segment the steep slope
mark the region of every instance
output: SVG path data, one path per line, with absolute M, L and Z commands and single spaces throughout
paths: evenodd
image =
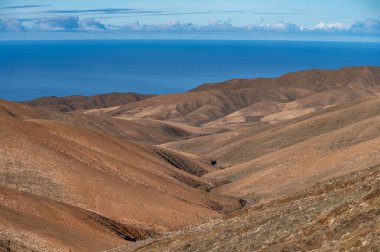
M 106 94 L 91 96 L 78 96 L 56 97 L 44 97 L 32 100 L 24 103 L 33 107 L 41 107 L 49 109 L 55 111 L 63 112 L 67 112 L 81 110 L 85 110 L 99 108 L 105 108 L 123 105 L 134 102 L 149 98 L 155 95 L 145 95 L 133 93 L 109 93 L 111 94 Z
M 241 202 L 237 199 L 205 192 L 214 185 L 198 176 L 213 169 L 201 163 L 189 161 L 186 157 L 167 152 L 141 144 L 133 143 L 97 130 L 88 129 L 53 120 L 41 119 L 31 109 L 7 102 L 1 102 L 0 111 L 0 137 L 2 141 L 0 148 L 0 187 L 29 193 L 41 200 L 41 204 L 46 199 L 69 205 L 68 209 L 77 208 L 92 212 L 123 227 L 153 231 L 171 230 L 186 225 L 221 216 L 221 214 L 241 207 Z M 13 219 L 9 221 L 12 227 L 19 228 L 16 215 L 7 206 L 0 211 L 11 215 Z M 37 227 L 39 233 L 47 227 L 41 224 Z M 43 207 L 37 207 L 32 211 L 43 212 Z M 56 211 L 52 213 L 61 216 L 62 212 Z M 41 222 L 49 225 L 48 219 Z M 19 204 L 24 204 L 21 196 Z M 90 230 L 87 236 L 92 236 Z M 190 164 L 192 169 L 187 169 Z M 65 229 L 69 227 L 59 227 Z
M 228 217 L 176 232 L 168 233 L 160 237 L 139 242 L 131 245 L 110 250 L 114 252 L 119 251 L 346 251 L 350 250 L 359 251 L 377 251 L 380 246 L 380 165 L 362 171 L 353 173 L 316 185 L 304 192 L 243 210 Z
M 97 251 L 109 248 L 118 244 L 125 244 L 124 240 L 137 240 L 145 238 L 149 233 L 143 230 L 124 225 L 103 217 L 92 212 L 28 193 L 12 189 L 0 187 L 0 251 L 53 251 Z
M 261 156 L 268 153 L 284 148 L 319 135 L 351 125 L 372 118 L 377 118 L 379 113 L 379 95 L 371 98 L 343 104 L 339 106 L 323 109 L 295 119 L 277 124 L 273 124 L 259 123 L 245 128 L 217 134 L 163 144 L 166 147 L 184 152 L 188 152 L 196 155 L 200 155 L 218 160 L 221 166 L 227 167 L 245 162 Z
M 203 85 L 187 93 L 159 96 L 130 104 L 125 105 L 106 111 L 109 115 L 128 118 L 133 117 L 161 120 L 168 120 L 196 125 L 202 125 L 240 111 L 238 119 L 232 120 L 227 117 L 225 123 L 244 122 L 260 119 L 265 116 L 277 112 L 288 111 L 289 116 L 280 115 L 280 121 L 301 115 L 312 110 L 302 113 L 302 110 L 329 106 L 374 95 L 380 91 L 380 67 L 356 67 L 336 70 L 312 70 L 294 73 L 271 79 L 237 79 L 215 84 L 209 84 Z M 270 110 L 265 106 L 258 106 L 262 104 L 272 104 L 275 110 Z M 268 120 L 277 122 L 277 119 Z
M 230 114 L 220 119 L 205 124 L 205 126 L 211 126 L 252 122 L 260 122 L 277 123 L 296 118 L 305 114 L 308 114 L 323 108 L 334 106 L 341 104 L 347 103 L 354 100 L 359 100 L 373 96 L 379 93 L 376 88 L 370 88 L 365 90 L 345 88 L 325 91 L 297 99 L 297 100 L 285 103 L 282 103 L 270 101 L 266 101 L 255 103 L 247 107 Z M 380 92 L 380 85 L 378 89 Z
M 121 118 L 115 118 L 104 116 L 100 113 L 64 113 L 52 111 L 43 107 L 36 108 L 10 102 L 0 100 L 0 109 L 9 114 L 15 116 L 25 119 L 43 119 L 57 121 L 68 124 L 77 126 L 101 131 L 121 138 L 155 144 L 173 141 L 208 134 L 212 134 L 221 130 L 201 129 L 190 125 L 178 123 L 153 120 L 138 119 L 130 120 L 125 120 Z
M 213 159 L 217 161 L 217 166 L 227 168 L 205 175 L 206 178 L 214 179 L 220 183 L 226 181 L 230 182 L 215 189 L 218 193 L 243 197 L 252 201 L 263 200 L 290 194 L 306 188 L 318 181 L 322 181 L 357 170 L 361 170 L 380 163 L 380 110 L 380 96 L 323 110 L 291 121 L 275 125 L 266 125 L 240 130 L 165 144 L 166 148 L 187 152 L 201 156 L 206 159 Z

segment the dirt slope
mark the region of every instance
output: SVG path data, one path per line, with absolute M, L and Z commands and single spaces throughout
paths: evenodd
M 0 100 L 0 109 L 9 114 L 24 119 L 45 119 L 86 128 L 97 130 L 125 139 L 138 141 L 151 144 L 156 144 L 194 137 L 207 134 L 212 134 L 221 131 L 218 129 L 201 129 L 190 125 L 172 122 L 168 122 L 153 120 L 138 119 L 130 120 L 126 120 L 123 118 L 114 118 L 102 115 L 101 113 L 64 113 L 52 111 L 43 107 L 29 107 L 21 104 Z
M 232 80 L 217 84 L 205 84 L 187 93 L 148 97 L 131 94 L 112 94 L 89 97 L 44 98 L 27 104 L 0 101 L 0 251 L 14 250 L 19 251 L 98 251 L 122 245 L 120 250 L 219 251 L 248 250 L 339 250 L 355 246 L 362 250 L 376 249 L 379 233 L 379 216 L 378 201 L 380 150 L 380 67 L 356 67 L 330 71 L 312 70 L 289 74 L 273 79 Z M 196 226 L 162 236 L 158 234 L 183 228 L 188 225 Z M 122 246 L 148 236 L 154 237 L 134 245 Z M 225 218 L 225 215 L 242 208 L 247 207 Z M 217 163 L 213 166 L 208 165 L 212 159 Z
M 221 183 L 226 181 L 230 182 L 215 189 L 218 193 L 243 197 L 252 201 L 263 200 L 294 193 L 310 186 L 317 181 L 321 181 L 345 174 L 355 170 L 364 169 L 380 163 L 380 110 L 380 97 L 375 97 L 367 100 L 346 104 L 321 111 L 280 124 L 251 127 L 247 129 L 240 130 L 165 144 L 166 148 L 178 150 L 200 156 L 207 160 L 215 159 L 219 167 L 224 169 L 205 175 L 206 178 L 213 179 Z
M 321 184 L 316 185 L 304 192 L 243 210 L 228 217 L 176 232 L 169 233 L 160 237 L 139 242 L 126 247 L 120 247 L 110 251 L 122 251 L 315 251 L 377 251 L 380 246 L 380 166 L 378 165 L 359 172 L 352 173 L 345 176 L 336 178 Z
M 145 145 L 130 142 L 103 132 L 46 119 L 34 119 L 35 114 L 32 110 L 6 102 L 1 102 L 0 117 L 0 137 L 2 141 L 0 148 L 0 187 L 8 189 L 14 189 L 32 194 L 36 196 L 56 201 L 92 212 L 128 227 L 140 228 L 145 230 L 156 231 L 168 230 L 220 216 L 224 213 L 241 207 L 241 202 L 237 199 L 206 192 L 213 185 L 198 176 L 207 172 L 211 169 L 204 164 L 189 161 L 186 157 L 177 156 L 173 153 L 164 153 Z M 37 207 L 31 210 L 31 215 L 44 210 Z M 18 225 L 15 220 L 11 225 Z M 190 165 L 193 170 L 185 168 Z M 58 216 L 62 213 L 54 212 Z
M 294 73 L 271 79 L 237 79 L 215 84 L 209 84 L 203 85 L 187 93 L 159 96 L 118 107 L 106 112 L 113 116 L 117 116 L 145 118 L 160 120 L 168 120 L 187 123 L 194 125 L 202 125 L 240 111 L 238 122 L 257 120 L 273 112 L 298 110 L 336 105 L 341 103 L 374 95 L 380 91 L 380 67 L 357 67 L 335 70 L 312 70 Z M 271 103 L 275 106 L 272 111 L 265 106 L 258 106 L 263 103 Z M 232 123 L 236 121 L 227 118 L 225 123 Z
M 54 250 L 59 251 L 97 251 L 109 248 L 118 244 L 125 244 L 124 239 L 129 240 L 141 239 L 147 236 L 149 233 L 141 229 L 126 226 L 103 217 L 92 212 L 65 204 L 56 201 L 17 190 L 0 187 L 0 251 L 29 251 L 33 249 L 36 251 L 50 251 Z
M 332 131 L 372 118 L 377 118 L 380 112 L 379 100 L 379 96 L 368 99 L 356 101 L 325 109 L 303 116 L 293 120 L 272 125 L 261 123 L 253 125 L 243 129 L 239 129 L 223 133 L 183 140 L 165 144 L 162 146 L 177 150 L 216 159 L 220 166 L 227 167 L 249 161 L 263 155 L 283 148 L 325 133 Z
M 44 97 L 32 100 L 24 103 L 33 107 L 41 107 L 49 109 L 55 111 L 63 112 L 67 112 L 79 110 L 85 110 L 99 108 L 105 108 L 123 105 L 134 102 L 149 98 L 155 95 L 145 95 L 133 93 L 109 93 L 111 94 L 106 94 L 91 96 L 78 96 L 56 97 Z

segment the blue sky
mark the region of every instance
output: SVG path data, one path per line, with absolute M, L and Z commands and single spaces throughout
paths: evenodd
M 326 37 L 336 36 L 350 38 L 357 37 L 380 38 L 380 1 L 376 0 L 268 0 L 264 1 L 250 0 L 194 0 L 190 1 L 180 0 L 86 0 L 0 0 L 0 31 L 10 36 L 9 33 L 32 32 L 87 32 L 91 31 L 102 32 L 121 32 L 129 33 L 145 31 L 153 32 L 158 31 L 190 33 L 227 32 L 233 36 L 240 33 L 253 34 L 258 38 L 277 35 L 282 36 Z

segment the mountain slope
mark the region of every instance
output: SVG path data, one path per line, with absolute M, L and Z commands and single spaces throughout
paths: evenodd
M 353 102 L 317 111 L 293 120 L 271 125 L 262 123 L 256 124 L 248 127 L 227 132 L 168 143 L 163 146 L 176 150 L 204 156 L 208 158 L 212 158 L 218 161 L 220 166 L 227 167 L 249 161 L 263 155 L 292 145 L 322 134 L 354 124 L 373 117 L 377 117 L 379 113 L 379 96 Z
M 13 189 L 29 193 L 39 198 L 54 201 L 95 213 L 103 218 L 119 223 L 125 227 L 153 231 L 171 230 L 192 223 L 196 223 L 220 216 L 224 213 L 241 207 L 241 202 L 237 199 L 206 192 L 205 190 L 213 186 L 210 182 L 199 177 L 199 171 L 203 174 L 212 169 L 187 160 L 187 158 L 166 153 L 142 144 L 133 143 L 97 130 L 83 128 L 58 121 L 35 118 L 33 110 L 2 101 L 0 116 L 0 136 L 2 140 L 0 147 L 0 187 L 7 189 Z M 194 168 L 198 166 L 197 170 L 186 169 L 187 162 Z M 2 213 L 9 213 L 9 206 L 2 209 Z M 43 207 L 37 208 L 32 211 L 43 211 Z M 10 225 L 17 225 L 17 217 Z M 42 225 L 36 228 L 43 229 L 47 227 Z M 58 217 L 63 213 L 55 211 Z M 24 203 L 20 197 L 20 204 Z
M 75 251 L 97 251 L 121 245 L 121 250 L 168 250 L 172 251 L 217 250 L 338 250 L 355 246 L 362 250 L 374 248 L 379 234 L 378 193 L 380 147 L 380 67 L 356 67 L 330 71 L 313 70 L 294 73 L 271 79 L 233 80 L 217 84 L 208 84 L 186 93 L 130 99 L 122 94 L 91 97 L 42 99 L 36 106 L 0 100 L 0 250 Z
M 155 95 L 145 95 L 133 93 L 109 93 L 111 94 L 106 94 L 91 96 L 78 96 L 56 97 L 44 97 L 32 100 L 24 103 L 33 107 L 42 107 L 47 108 L 54 111 L 65 112 L 69 112 L 79 110 L 85 110 L 99 108 L 105 108 L 123 105 L 134 102 L 149 98 Z
M 286 122 L 275 125 L 267 125 L 235 130 L 229 132 L 170 143 L 163 145 L 167 148 L 197 155 L 209 160 L 216 160 L 219 167 L 226 168 L 203 176 L 220 182 L 230 181 L 215 189 L 218 193 L 243 197 L 252 201 L 263 200 L 294 193 L 310 186 L 317 181 L 322 181 L 357 170 L 361 170 L 380 163 L 380 109 L 380 97 L 374 97 L 363 101 L 354 102 L 331 108 Z
M 129 227 L 105 218 L 92 212 L 28 193 L 8 188 L 0 187 L 0 251 L 26 251 L 31 248 L 37 251 L 56 251 L 60 250 L 69 251 L 96 251 L 109 248 L 118 244 L 120 245 L 126 242 L 122 239 L 133 240 L 145 238 L 149 233 L 141 229 Z
M 46 119 L 77 126 L 101 131 L 125 139 L 139 141 L 146 143 L 154 143 L 154 144 L 173 141 L 201 135 L 214 133 L 219 130 L 215 130 L 201 129 L 193 126 L 179 123 L 137 119 L 133 120 L 126 120 L 105 116 L 100 113 L 64 113 L 53 111 L 42 106 L 37 108 L 0 100 L 0 109 L 9 114 L 15 116 L 25 119 Z
M 143 241 L 124 247 L 116 248 L 110 251 L 221 251 L 342 251 L 350 250 L 359 251 L 377 251 L 380 246 L 380 185 L 380 166 L 378 165 L 359 172 L 351 173 L 345 176 L 333 179 L 321 184 L 317 184 L 307 191 L 246 209 L 233 214 L 228 217 L 183 230 L 166 234 L 160 237 Z
M 260 120 L 264 116 L 276 112 L 298 109 L 298 110 L 335 105 L 345 102 L 374 95 L 380 91 L 380 67 L 356 67 L 334 70 L 312 70 L 294 73 L 271 79 L 237 79 L 215 84 L 202 85 L 188 93 L 158 96 L 118 107 L 107 111 L 109 115 L 127 118 L 146 118 L 160 120 L 168 120 L 186 123 L 199 126 L 224 117 L 232 113 L 242 110 L 240 121 Z M 273 103 L 277 110 L 267 112 L 267 107 L 254 106 L 261 103 Z M 256 107 L 247 110 L 251 105 Z M 288 104 L 293 102 L 293 105 Z

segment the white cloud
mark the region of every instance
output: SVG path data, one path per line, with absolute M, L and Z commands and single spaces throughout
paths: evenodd
M 258 23 L 253 25 L 249 26 L 249 30 L 253 31 L 272 32 L 297 32 L 301 30 L 301 29 L 298 25 L 282 21 L 273 23 L 266 23 L 262 20 L 264 19 L 260 19 Z
M 169 21 L 165 23 L 157 25 L 152 25 L 142 24 L 138 21 L 123 25 L 106 25 L 95 19 L 81 19 L 76 16 L 59 16 L 47 18 L 21 21 L 16 19 L 0 19 L 0 32 L 43 31 L 123 31 L 127 32 L 142 31 L 166 31 L 205 32 L 237 32 L 275 34 L 320 35 L 324 34 L 342 36 L 371 36 L 380 37 L 380 21 L 375 19 L 355 22 L 352 26 L 340 22 L 334 23 L 326 23 L 322 22 L 311 28 L 301 27 L 296 24 L 282 21 L 271 23 L 267 23 L 261 18 L 254 24 L 246 26 L 234 26 L 230 20 L 213 20 L 205 25 L 200 25 L 192 23 L 182 23 L 176 20 Z
M 314 27 L 314 29 L 327 30 L 341 30 L 339 31 L 346 30 L 347 30 L 351 27 L 340 22 L 334 23 L 326 23 L 322 22 L 320 23 Z

